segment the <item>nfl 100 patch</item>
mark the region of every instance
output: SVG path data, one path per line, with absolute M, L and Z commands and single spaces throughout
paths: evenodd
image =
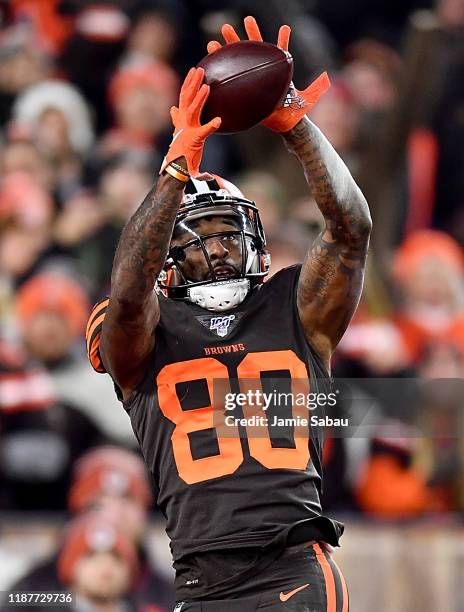
M 207 329 L 216 333 L 220 337 L 224 337 L 234 329 L 238 322 L 242 314 L 241 312 L 236 314 L 220 315 L 215 314 L 198 316 L 197 318 Z

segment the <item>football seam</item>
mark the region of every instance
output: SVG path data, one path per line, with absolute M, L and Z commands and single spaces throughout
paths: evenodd
M 211 82 L 210 85 L 220 85 L 225 84 L 238 78 L 258 70 L 264 67 L 276 65 L 283 62 L 286 62 L 290 64 L 289 58 L 285 57 L 278 60 L 274 60 L 267 62 L 263 63 L 231 76 L 224 80 L 216 80 Z

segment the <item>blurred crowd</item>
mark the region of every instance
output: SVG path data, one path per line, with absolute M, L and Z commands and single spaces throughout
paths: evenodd
M 86 361 L 83 334 L 92 303 L 108 294 L 112 260 L 121 230 L 155 181 L 172 133 L 169 113 L 187 69 L 205 56 L 207 40 L 218 37 L 221 24 L 229 20 L 240 29 L 243 15 L 254 14 L 266 40 L 274 40 L 280 23 L 291 24 L 296 86 L 302 87 L 327 68 L 333 85 L 310 114 L 342 156 L 368 198 L 374 221 L 374 234 L 364 295 L 357 313 L 334 359 L 334 376 L 357 379 L 449 379 L 464 378 L 464 7 L 462 0 L 410 0 L 399 7 L 378 2 L 358 6 L 340 0 L 279 3 L 195 0 L 11 0 L 0 5 L 0 510 L 67 510 L 75 517 L 60 552 L 47 564 L 48 579 L 72 584 L 75 592 L 91 599 L 103 585 L 119 584 L 120 610 L 162 611 L 170 607 L 173 594 L 151 567 L 140 544 L 148 510 L 153 508 L 145 473 L 130 450 L 136 447 L 127 416 L 118 404 L 109 377 L 95 374 Z M 392 435 L 373 428 L 368 438 L 331 438 L 326 446 L 326 511 L 352 512 L 379 520 L 404 520 L 436 513 L 464 512 L 464 477 L 463 418 L 454 392 L 442 397 L 424 397 L 422 408 L 432 433 L 427 437 L 399 415 Z M 255 127 L 253 134 L 215 135 L 207 141 L 202 167 L 231 179 L 259 206 L 272 258 L 272 273 L 302 260 L 323 221 L 299 168 L 277 136 Z M 96 550 L 89 567 L 76 561 Z M 146 593 L 147 582 L 158 585 L 155 593 Z M 101 521 L 102 510 L 115 520 Z M 98 583 L 99 571 L 111 577 Z M 380 413 L 385 398 L 376 398 Z

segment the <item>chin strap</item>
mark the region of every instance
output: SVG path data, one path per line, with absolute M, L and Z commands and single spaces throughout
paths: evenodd
M 250 288 L 250 281 L 247 279 L 233 279 L 190 288 L 187 292 L 187 299 L 193 303 L 205 309 L 220 312 L 229 310 L 239 305 L 245 298 L 249 292 Z

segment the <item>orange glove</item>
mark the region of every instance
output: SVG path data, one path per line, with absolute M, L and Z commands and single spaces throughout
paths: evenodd
M 204 76 L 204 68 L 192 68 L 187 75 L 181 88 L 178 107 L 172 106 L 171 111 L 171 116 L 174 127 L 173 139 L 161 166 L 160 175 L 170 162 L 182 157 L 186 158 L 188 173 L 193 177 L 200 176 L 199 168 L 206 138 L 216 131 L 222 122 L 218 116 L 204 125 L 200 125 L 200 116 L 209 93 L 209 86 L 202 83 Z
M 293 128 L 302 118 L 317 102 L 330 86 L 329 77 L 325 71 L 303 91 L 298 91 L 292 83 L 281 106 L 261 123 L 267 127 L 278 132 L 286 132 Z M 259 41 L 263 40 L 256 20 L 249 15 L 244 21 L 245 29 L 250 40 Z M 277 46 L 287 53 L 291 29 L 288 25 L 284 25 L 279 28 Z M 241 40 L 232 25 L 226 24 L 220 29 L 227 45 Z M 217 41 L 210 41 L 207 47 L 208 53 L 212 53 L 223 46 Z

